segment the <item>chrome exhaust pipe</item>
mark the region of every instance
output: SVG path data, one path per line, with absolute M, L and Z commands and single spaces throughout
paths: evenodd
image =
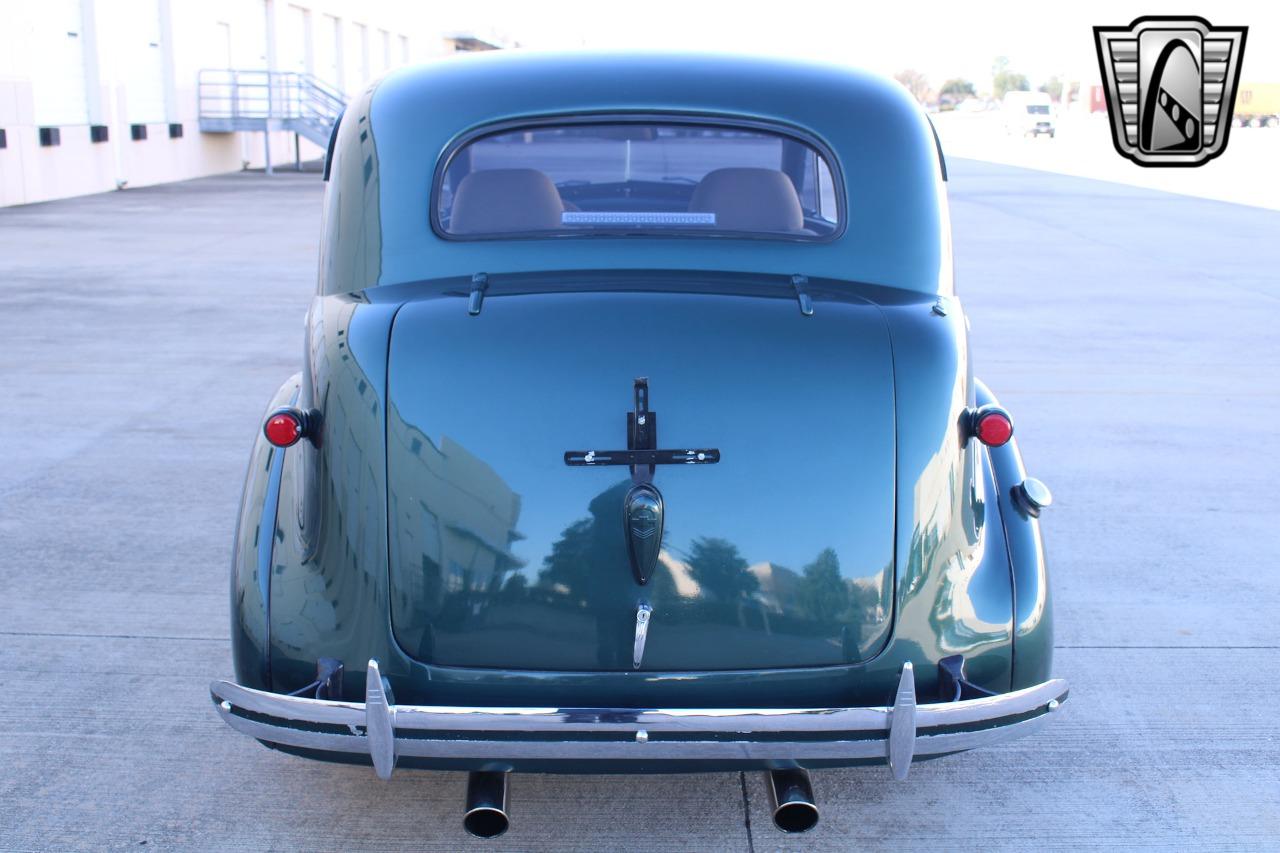
M 786 833 L 804 833 L 815 827 L 819 821 L 819 811 L 814 801 L 814 796 L 809 774 L 805 769 L 770 770 L 767 775 L 767 784 L 772 810 L 772 818 L 776 827 Z
M 509 787 L 509 772 L 474 771 L 469 773 L 466 798 L 466 812 L 464 816 L 464 827 L 471 835 L 486 839 L 500 836 L 510 827 L 507 806 Z

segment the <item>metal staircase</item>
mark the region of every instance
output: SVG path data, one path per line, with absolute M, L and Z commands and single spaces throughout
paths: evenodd
M 242 131 L 263 132 L 267 174 L 272 172 L 271 156 L 266 134 L 271 131 L 289 131 L 323 148 L 327 147 L 331 132 L 345 105 L 344 95 L 312 74 L 263 70 L 205 69 L 198 73 L 198 105 L 200 131 L 213 133 Z M 295 162 L 300 169 L 300 151 L 295 143 Z

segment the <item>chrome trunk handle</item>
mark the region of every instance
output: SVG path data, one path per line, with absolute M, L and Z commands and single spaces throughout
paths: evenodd
M 652 608 L 647 602 L 641 602 L 637 608 L 636 614 L 635 635 L 633 653 L 633 668 L 638 669 L 641 665 L 644 654 Z

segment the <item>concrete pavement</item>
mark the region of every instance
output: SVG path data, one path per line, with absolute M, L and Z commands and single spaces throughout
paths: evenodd
M 495 843 L 472 840 L 461 831 L 462 774 L 403 772 L 382 784 L 369 769 L 312 763 L 268 751 L 224 727 L 208 703 L 208 680 L 228 673 L 226 568 L 245 458 L 267 396 L 301 361 L 301 321 L 313 279 L 321 186 L 313 175 L 237 175 L 0 211 L 0 379 L 5 390 L 0 435 L 0 850 L 295 849 L 1019 850 L 1100 847 L 1255 850 L 1280 845 L 1280 750 L 1271 709 L 1280 701 L 1275 485 L 1280 478 L 1280 341 L 1274 317 L 1280 305 L 1280 213 L 974 161 L 951 161 L 958 284 L 972 320 L 976 368 L 1014 414 L 1030 472 L 1053 486 L 1058 503 L 1044 519 L 1057 596 L 1058 673 L 1073 680 L 1072 698 L 1053 726 L 1034 739 L 918 765 L 901 785 L 880 768 L 814 774 L 824 822 L 808 837 L 784 837 L 771 828 L 760 774 L 622 778 L 519 776 L 513 781 L 513 830 Z
M 1003 113 L 999 109 L 975 113 L 952 111 L 931 116 L 946 151 L 954 156 L 1107 181 L 1162 191 L 1280 210 L 1280 170 L 1275 167 L 1280 154 L 1280 128 L 1232 127 L 1224 154 L 1196 168 L 1154 168 L 1138 166 L 1117 153 L 1112 140 L 1108 116 L 1104 113 L 1082 114 L 1073 110 L 1056 117 L 1056 137 L 1026 138 L 1006 133 Z

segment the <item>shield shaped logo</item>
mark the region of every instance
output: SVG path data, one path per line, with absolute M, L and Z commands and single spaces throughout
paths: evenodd
M 1227 145 L 1247 27 L 1214 27 L 1199 17 L 1141 17 L 1127 27 L 1094 27 L 1096 45 L 1114 144 L 1121 155 L 1143 166 L 1198 166 L 1221 154 Z

